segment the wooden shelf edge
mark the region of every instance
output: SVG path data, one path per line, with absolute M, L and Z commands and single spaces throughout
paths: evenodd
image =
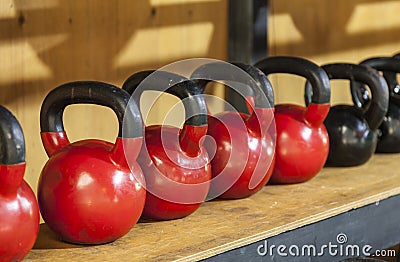
M 398 187 L 393 189 L 352 202 L 346 204 L 302 219 L 275 228 L 249 237 L 244 238 L 213 248 L 182 258 L 174 260 L 176 262 L 196 261 L 206 259 L 216 255 L 248 245 L 280 234 L 286 232 L 317 222 L 324 220 L 349 211 L 355 209 L 384 200 L 393 196 L 400 195 L 400 187 Z

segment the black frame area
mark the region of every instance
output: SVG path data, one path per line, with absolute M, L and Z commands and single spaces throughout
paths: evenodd
M 229 0 L 228 25 L 229 25 L 228 48 L 228 60 L 232 62 L 240 62 L 250 64 L 252 64 L 268 55 L 267 34 L 267 24 L 269 0 Z M 247 109 L 243 99 L 237 94 L 228 88 L 227 87 L 225 96 L 228 103 L 234 106 L 239 112 L 247 112 Z
M 248 63 L 252 64 L 264 57 L 267 56 L 267 28 L 268 0 L 229 0 L 229 18 L 228 57 L 229 61 Z

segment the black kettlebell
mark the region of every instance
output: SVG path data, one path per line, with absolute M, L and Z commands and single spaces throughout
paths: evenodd
M 385 117 L 382 123 L 379 127 L 377 149 L 376 147 L 376 152 L 381 153 L 400 153 L 400 87 L 395 74 L 400 73 L 400 60 L 392 57 L 374 57 L 363 61 L 360 64 L 369 66 L 377 70 L 382 71 L 388 86 L 389 96 L 389 106 Z M 354 103 L 365 110 L 369 107 L 370 102 L 369 97 L 369 92 L 363 84 L 356 82 L 351 83 L 352 96 Z
M 385 80 L 375 69 L 366 66 L 346 63 L 336 63 L 322 66 L 330 79 L 346 79 L 361 82 L 369 86 L 371 90 L 372 96 L 369 106 L 365 111 L 356 105 L 336 105 L 331 108 L 327 117 L 324 122 L 328 132 L 330 145 L 328 158 L 325 166 L 340 166 L 345 167 L 361 165 L 368 161 L 375 151 L 377 143 L 377 129 L 381 123 L 387 111 L 388 103 L 388 88 Z M 307 102 L 311 101 L 312 90 L 307 82 L 305 96 Z

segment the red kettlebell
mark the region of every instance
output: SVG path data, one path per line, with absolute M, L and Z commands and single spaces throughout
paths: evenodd
M 25 169 L 25 144 L 22 129 L 17 119 L 5 108 L 0 105 L 0 205 L 0 261 L 21 261 L 32 248 L 39 232 L 39 210 L 37 201 L 35 196 L 29 185 L 23 180 Z
M 68 242 L 83 244 L 99 244 L 113 241 L 126 234 L 136 223 L 140 217 L 145 201 L 145 191 L 143 175 L 140 167 L 135 161 L 142 144 L 142 124 L 140 112 L 136 104 L 129 101 L 130 97 L 125 91 L 112 85 L 99 82 L 88 81 L 86 82 L 73 82 L 62 85 L 51 91 L 44 100 L 40 113 L 41 135 L 42 141 L 49 158 L 41 173 L 38 186 L 38 197 L 40 209 L 45 222 L 57 235 L 61 239 Z M 64 110 L 68 105 L 84 103 L 101 105 L 111 108 L 117 116 L 119 123 L 119 132 L 115 144 L 100 140 L 90 139 L 70 143 L 64 130 L 62 118 Z M 124 150 L 129 150 L 129 154 L 125 155 Z M 131 127 L 125 129 L 125 124 Z M 129 157 L 129 167 L 127 161 Z
M 138 161 L 142 168 L 146 179 L 147 191 L 146 202 L 142 216 L 146 219 L 157 220 L 166 220 L 182 218 L 191 214 L 205 201 L 210 186 L 211 172 L 209 157 L 200 140 L 207 134 L 207 111 L 204 98 L 194 82 L 178 75 L 163 71 L 143 71 L 134 74 L 127 79 L 123 85 L 123 89 L 127 90 L 138 103 L 144 90 L 153 90 L 164 91 L 181 99 L 185 109 L 186 119 L 182 129 L 176 127 L 159 125 L 146 126 L 145 131 L 145 142 L 140 153 Z
M 193 72 L 192 78 L 196 80 L 203 91 L 210 81 L 222 81 L 240 95 L 242 99 L 246 99 L 246 104 L 249 109 L 250 115 L 233 111 L 227 111 L 208 117 L 208 134 L 214 141 L 206 140 L 205 146 L 211 158 L 212 155 L 211 165 L 213 178 L 209 194 L 209 198 L 237 199 L 247 197 L 259 191 L 268 181 L 272 174 L 274 163 L 275 141 L 268 132 L 274 117 L 274 100 L 272 87 L 266 76 L 256 67 L 239 63 L 229 66 L 225 63 L 216 62 L 203 65 Z M 251 92 L 254 99 L 248 97 Z
M 323 167 L 326 161 L 329 150 L 329 141 L 327 131 L 323 123 L 329 111 L 330 105 L 330 86 L 329 79 L 325 71 L 315 64 L 305 59 L 296 57 L 277 56 L 266 58 L 258 62 L 254 65 L 259 68 L 267 75 L 274 73 L 285 73 L 298 75 L 307 78 L 311 84 L 313 93 L 311 102 L 307 108 L 301 106 L 289 104 L 283 104 L 275 106 L 276 136 L 276 163 L 270 182 L 282 184 L 303 182 L 315 177 Z

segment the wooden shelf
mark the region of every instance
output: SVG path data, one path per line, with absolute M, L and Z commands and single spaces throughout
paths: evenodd
M 293 185 L 266 186 L 258 193 L 246 199 L 225 201 L 217 200 L 205 203 L 192 215 L 183 219 L 163 222 L 140 222 L 124 237 L 112 243 L 98 246 L 77 246 L 58 241 L 45 225 L 41 225 L 40 233 L 36 244 L 27 256 L 25 261 L 88 261 L 92 260 L 135 261 L 151 260 L 156 261 L 190 261 L 208 258 L 235 249 L 308 225 L 317 223 L 323 220 L 391 197 L 400 195 L 400 169 L 398 160 L 400 155 L 376 155 L 364 166 L 349 168 L 325 168 L 317 177 L 305 183 Z

